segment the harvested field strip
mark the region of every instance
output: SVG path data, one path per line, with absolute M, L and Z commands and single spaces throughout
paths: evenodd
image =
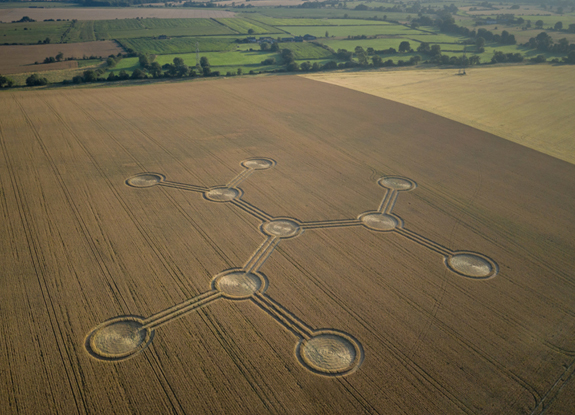
M 450 70 L 408 71 L 362 74 L 338 74 L 310 75 L 314 79 L 324 81 L 394 100 L 433 112 L 492 133 L 571 163 L 575 163 L 575 143 L 572 138 L 572 132 L 575 128 L 575 98 L 575 85 L 572 67 L 529 66 L 481 68 L 471 70 L 466 77 L 456 77 Z M 439 91 L 448 86 L 451 94 L 438 96 Z M 554 111 L 540 111 L 545 104 L 554 107 Z M 551 101 L 562 103 L 557 108 Z

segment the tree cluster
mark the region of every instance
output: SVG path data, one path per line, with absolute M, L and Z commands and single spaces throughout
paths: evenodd
M 34 73 L 26 79 L 26 85 L 29 86 L 35 86 L 46 85 L 48 82 L 46 78 L 44 77 L 40 77 L 38 74 Z
M 524 46 L 526 46 L 532 49 L 536 49 L 545 52 L 559 53 L 563 53 L 567 54 L 571 51 L 575 50 L 575 44 L 570 44 L 568 40 L 565 38 L 560 39 L 557 43 L 554 42 L 552 37 L 545 32 L 540 32 L 535 38 L 531 38 Z
M 4 76 L 0 75 L 0 88 L 9 88 L 13 86 L 13 80 Z

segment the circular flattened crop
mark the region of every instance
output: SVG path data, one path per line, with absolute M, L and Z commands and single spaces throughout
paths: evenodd
M 487 279 L 495 276 L 498 268 L 494 261 L 482 255 L 474 253 L 455 253 L 455 254 L 447 258 L 446 262 L 448 267 L 455 272 L 465 277 L 477 279 Z
M 144 327 L 142 320 L 135 317 L 119 317 L 108 321 L 98 326 L 87 336 L 86 347 L 88 351 L 93 357 L 103 360 L 121 360 L 126 359 L 138 353 L 147 347 L 152 340 L 153 336 L 153 331 Z
M 317 332 L 309 339 L 302 340 L 297 346 L 296 353 L 300 362 L 308 369 L 315 373 L 329 376 L 333 376 L 349 374 L 357 369 L 363 360 L 363 351 L 359 342 L 347 334 L 339 332 L 325 330 Z
M 219 202 L 226 202 L 231 201 L 239 197 L 241 194 L 239 190 L 235 188 L 227 188 L 221 187 L 223 188 L 216 188 L 209 190 L 204 193 L 204 197 L 210 201 Z
M 154 186 L 164 181 L 166 176 L 156 173 L 142 173 L 137 175 L 133 176 L 126 180 L 126 184 L 129 186 L 139 188 L 145 188 Z

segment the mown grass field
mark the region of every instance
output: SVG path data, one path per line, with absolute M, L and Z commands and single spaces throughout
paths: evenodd
M 575 164 L 575 141 L 572 136 L 575 129 L 575 69 L 571 66 L 522 66 L 474 68 L 469 69 L 466 76 L 458 77 L 455 69 L 433 70 L 391 71 L 355 74 L 333 73 L 306 75 L 313 79 L 342 86 L 396 101 L 444 116 L 494 134 L 565 161 Z
M 4 415 L 97 413 L 348 414 L 376 413 L 394 415 L 494 414 L 519 415 L 570 408 L 574 364 L 575 228 L 573 218 L 575 166 L 452 120 L 378 97 L 295 76 L 274 76 L 93 88 L 86 87 L 0 91 L 0 212 L 1 302 L 0 403 Z M 153 326 L 150 341 L 128 359 L 106 360 L 89 348 L 95 327 L 118 316 L 124 325 L 154 317 L 170 315 L 163 326 Z M 266 281 L 244 298 L 229 298 L 213 280 L 224 271 L 246 269 L 261 250 L 268 254 L 254 271 Z M 480 253 L 498 263 L 498 273 L 489 280 L 460 275 L 446 266 L 447 258 L 459 251 Z M 344 335 L 360 344 L 354 372 L 337 375 L 309 367 L 299 356 L 316 339 L 319 369 L 347 361 L 351 350 L 336 341 Z M 384 199 L 398 220 L 396 228 L 384 231 L 363 226 L 356 218 L 381 206 Z M 113 330 L 109 338 L 99 338 L 113 357 L 142 338 L 139 330 Z M 304 232 L 292 238 L 272 238 L 263 231 L 273 220 L 287 217 L 301 222 Z M 229 183 L 238 189 L 238 197 L 230 202 L 212 202 L 207 198 L 208 188 Z M 164 181 L 146 188 L 130 187 L 125 180 L 145 171 L 163 175 Z M 418 186 L 391 192 L 380 178 L 409 178 Z M 248 171 L 241 161 L 265 157 L 274 161 L 267 169 Z M 434 96 L 449 96 L 447 84 L 439 81 Z M 215 291 L 218 296 L 200 305 L 193 300 Z M 421 79 L 411 89 L 436 88 Z M 519 105 L 506 104 L 511 114 Z
M 275 18 L 264 16 L 254 15 L 256 16 L 249 16 L 249 20 L 253 20 L 272 26 L 354 26 L 359 25 L 366 26 L 391 24 L 385 22 L 370 20 L 348 19 L 332 19 L 324 18 L 326 19 L 318 18 L 314 19 L 308 18 L 296 18 L 292 19 L 280 18 Z

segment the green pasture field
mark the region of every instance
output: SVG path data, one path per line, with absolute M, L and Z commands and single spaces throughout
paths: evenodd
M 211 19 L 161 19 L 152 18 L 148 19 L 133 19 L 111 20 L 102 20 L 94 22 L 94 28 L 97 39 L 116 39 L 150 37 L 156 37 L 161 35 L 172 36 L 205 36 L 214 35 L 235 34 L 235 31 Z
M 60 39 L 62 35 L 71 24 L 71 22 L 65 21 L 60 22 L 4 23 L 0 23 L 0 44 L 9 43 L 36 44 L 39 40 L 44 41 L 48 36 L 51 40 L 51 43 L 60 43 Z
M 395 38 L 384 38 L 372 39 L 350 40 L 335 40 L 337 39 L 319 40 L 324 44 L 330 47 L 336 51 L 339 49 L 345 49 L 352 52 L 356 46 L 360 46 L 367 50 L 370 47 L 376 50 L 383 50 L 391 48 L 398 49 L 401 42 L 406 41 L 410 42 L 411 48 L 416 49 L 419 43 L 404 37 L 399 37 Z
M 215 68 L 221 66 L 230 66 L 260 65 L 263 60 L 270 58 L 275 58 L 277 62 L 281 62 L 281 57 L 280 53 L 256 51 L 244 51 L 240 52 L 210 52 L 201 54 L 202 57 L 207 57 L 211 66 Z M 157 56 L 155 61 L 162 65 L 172 63 L 174 58 L 179 57 L 183 59 L 185 64 L 189 66 L 196 66 L 196 56 L 194 52 L 193 54 L 178 54 Z
M 213 19 L 216 21 L 236 32 L 240 34 L 248 34 L 248 32 L 251 28 L 253 30 L 253 34 L 262 34 L 279 33 L 283 33 L 283 31 L 271 26 L 258 22 L 251 21 L 246 19 L 238 18 L 220 18 L 218 19 Z
M 102 60 L 100 59 L 79 59 L 81 60 L 77 60 L 78 66 L 79 68 L 83 68 L 85 67 L 98 65 L 105 61 Z
M 332 56 L 332 53 L 325 49 L 312 43 L 304 42 L 300 43 L 292 42 L 288 43 L 280 43 L 280 49 L 289 49 L 293 52 L 295 60 L 302 59 L 317 59 L 328 58 Z
M 359 36 L 363 35 L 367 36 L 388 35 L 400 35 L 405 36 L 410 34 L 417 35 L 423 33 L 420 31 L 411 29 L 402 25 L 374 25 L 370 26 L 285 26 L 281 27 L 292 35 L 301 36 L 308 34 L 318 37 L 324 37 L 326 30 L 330 36 L 340 37 L 355 36 Z
M 349 19 L 370 19 L 375 16 L 380 20 L 385 15 L 389 21 L 394 20 L 405 21 L 408 16 L 414 17 L 417 15 L 406 13 L 395 13 L 368 11 L 359 11 L 347 9 L 315 9 L 293 8 L 270 8 L 258 7 L 256 11 L 246 13 L 245 9 L 234 8 L 230 10 L 244 14 L 249 18 L 251 13 L 256 13 L 270 17 L 283 18 L 308 18 L 315 19 L 330 18 L 343 19 L 346 13 Z
M 286 19 L 263 16 L 259 16 L 250 16 L 250 20 L 254 20 L 271 26 L 344 26 L 367 25 L 385 25 L 390 23 L 380 21 L 353 19 L 333 19 L 291 18 L 293 19 L 287 18 Z
M 91 41 L 97 40 L 97 38 L 94 29 L 95 25 L 95 21 L 77 21 L 71 23 L 70 30 L 64 39 L 64 42 L 69 43 L 73 43 Z
M 153 54 L 192 53 L 196 51 L 196 42 L 198 42 L 200 52 L 227 51 L 232 51 L 236 49 L 235 38 L 193 37 L 180 37 L 178 38 L 167 39 L 163 40 L 148 38 L 142 38 L 120 39 L 117 41 L 126 49 L 131 49 L 138 53 Z M 259 50 L 259 45 L 255 45 Z
M 316 59 L 329 58 L 333 55 L 329 51 L 313 43 L 305 42 L 283 42 L 279 43 L 280 49 L 290 49 L 294 54 L 295 59 Z M 261 51 L 259 44 L 239 44 L 237 48 L 238 51 L 248 51 L 251 49 L 254 51 Z

